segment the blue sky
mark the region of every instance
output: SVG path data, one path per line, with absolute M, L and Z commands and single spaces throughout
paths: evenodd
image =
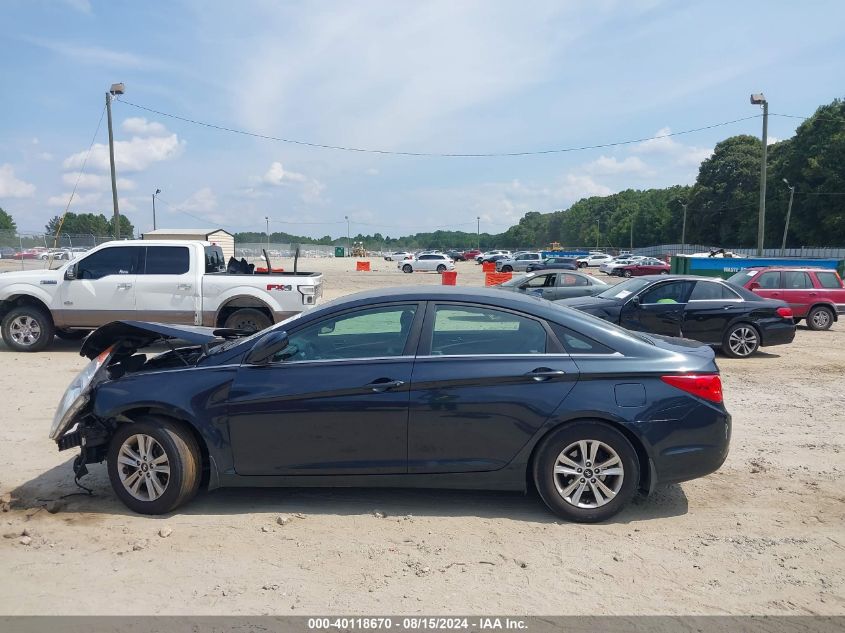
M 842 94 L 845 63 L 845 4 L 840 1 L 577 1 L 283 2 L 257 1 L 0 0 L 0 205 L 14 216 L 21 230 L 42 230 L 47 219 L 63 212 L 103 108 L 105 91 L 112 82 L 126 82 L 125 100 L 167 113 L 269 135 L 326 144 L 411 152 L 472 153 L 530 151 L 597 144 L 676 132 L 760 113 L 748 100 L 749 92 L 765 91 L 772 112 L 805 116 Z M 477 215 L 484 231 L 500 232 L 528 211 L 562 209 L 583 196 L 693 182 L 700 162 L 724 136 L 742 133 L 759 134 L 761 121 L 754 119 L 711 130 L 616 148 L 509 158 L 430 158 L 323 150 L 235 135 L 186 123 L 117 102 L 113 105 L 121 209 L 141 231 L 151 228 L 151 193 L 161 188 L 158 227 L 222 226 L 231 230 L 263 230 L 268 215 L 273 229 L 314 236 L 346 234 L 346 215 L 354 232 L 397 235 L 437 228 L 474 229 Z M 103 123 L 70 210 L 111 213 L 106 128 Z M 781 140 L 793 134 L 798 120 L 772 116 L 769 135 Z

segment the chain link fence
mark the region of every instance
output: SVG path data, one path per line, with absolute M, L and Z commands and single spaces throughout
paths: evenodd
M 63 261 L 77 258 L 95 246 L 113 239 L 109 236 L 98 236 L 91 234 L 74 234 L 62 233 L 57 236 L 44 233 L 11 231 L 0 231 L 0 271 L 36 269 L 55 267 Z

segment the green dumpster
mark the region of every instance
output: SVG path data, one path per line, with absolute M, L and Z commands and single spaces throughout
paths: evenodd
M 341 258 L 345 256 L 345 250 L 343 246 L 336 246 L 335 249 L 335 257 L 341 257 Z

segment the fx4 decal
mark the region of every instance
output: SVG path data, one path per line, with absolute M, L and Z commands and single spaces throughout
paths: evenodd
M 293 290 L 293 286 L 284 284 L 267 284 L 266 289 L 269 291 L 277 290 L 275 291 L 289 291 Z

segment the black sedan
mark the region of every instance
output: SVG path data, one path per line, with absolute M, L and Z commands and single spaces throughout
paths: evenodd
M 105 461 L 114 492 L 134 512 L 165 514 L 190 500 L 201 486 L 387 486 L 521 490 L 532 484 L 555 514 L 574 521 L 592 522 L 606 519 L 625 507 L 638 490 L 650 492 L 656 484 L 700 477 L 719 468 L 727 454 L 732 421 L 722 402 L 721 384 L 712 349 L 691 342 L 637 334 L 544 300 L 491 289 L 412 287 L 365 292 L 330 302 L 251 336 L 240 336 L 238 331 L 124 321 L 107 324 L 88 337 L 81 352 L 93 360 L 71 384 L 56 414 L 50 435 L 62 450 L 79 446 L 74 475 L 83 477 L 89 464 Z M 155 355 L 139 352 L 159 340 L 172 347 L 172 338 L 189 343 Z
M 525 293 L 541 297 L 548 300 L 556 300 L 576 297 L 593 296 L 611 288 L 609 284 L 586 273 L 571 271 L 573 272 L 539 271 L 515 277 L 494 287 L 503 290 Z
M 549 257 L 537 262 L 528 264 L 526 271 L 530 272 L 538 270 L 556 269 L 571 270 L 577 270 L 578 268 L 577 259 L 573 258 L 559 257 Z
M 759 347 L 791 343 L 795 334 L 792 309 L 783 301 L 764 299 L 745 289 L 716 278 L 685 276 L 652 275 L 627 280 L 594 297 L 560 300 L 559 304 L 575 308 L 632 330 L 695 340 L 723 350 L 726 355 L 737 358 L 747 357 L 755 353 Z

